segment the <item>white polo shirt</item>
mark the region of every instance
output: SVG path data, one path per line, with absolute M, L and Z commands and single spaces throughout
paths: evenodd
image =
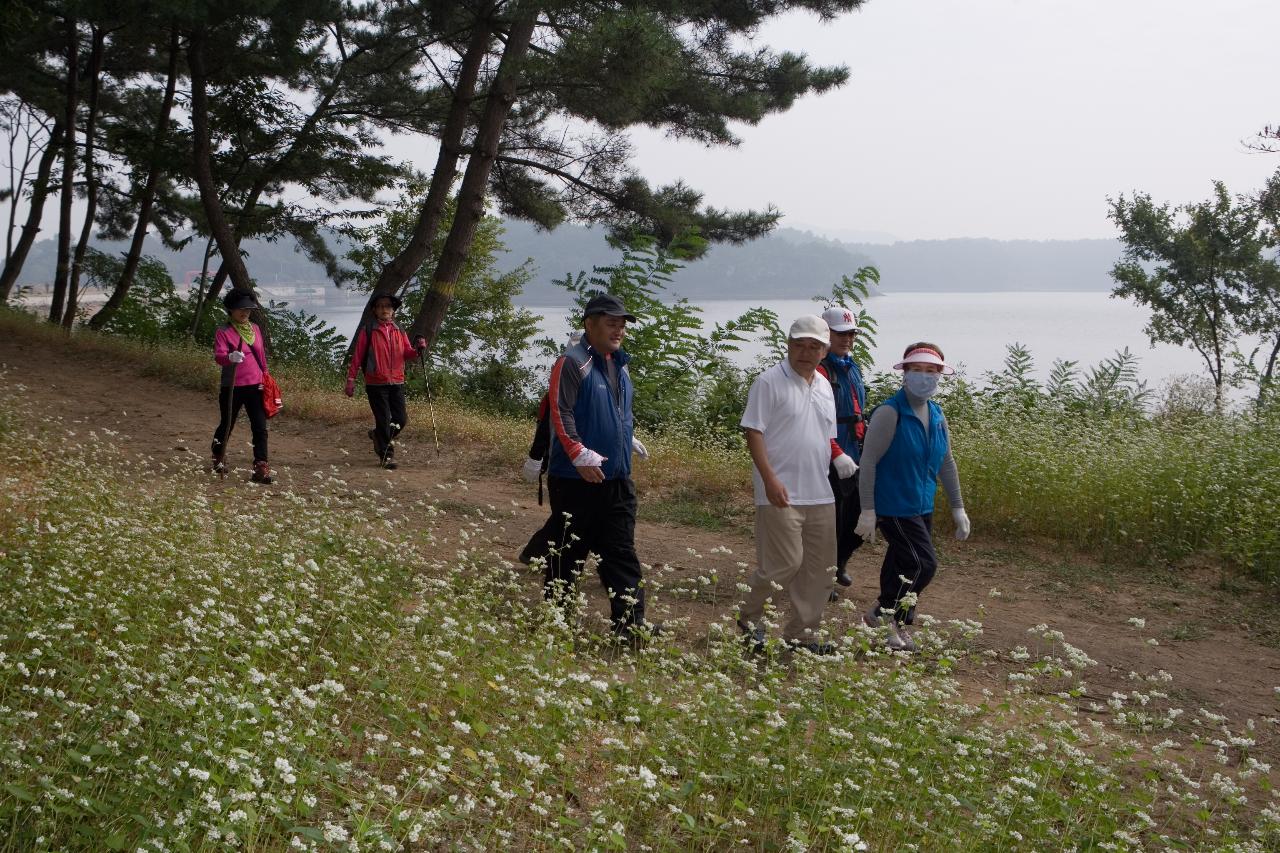
M 830 383 L 817 373 L 809 384 L 794 371 L 785 359 L 758 376 L 750 388 L 747 405 L 740 423 L 743 428 L 756 430 L 762 433 L 769 463 L 788 492 L 791 505 L 812 505 L 834 503 L 834 498 L 828 478 L 828 471 L 831 458 L 831 439 L 836 437 L 836 410 Z M 768 505 L 761 474 L 753 465 L 755 505 Z

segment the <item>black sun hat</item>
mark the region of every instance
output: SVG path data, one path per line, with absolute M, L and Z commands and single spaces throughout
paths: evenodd
M 376 307 L 377 303 L 385 299 L 391 301 L 393 309 L 398 310 L 402 307 L 402 299 L 397 295 L 390 293 L 376 295 L 370 304 L 370 308 Z
M 234 310 L 242 308 L 251 308 L 260 307 L 256 298 L 251 292 L 237 289 L 232 289 L 225 294 L 223 298 L 223 303 L 225 310 L 229 313 Z

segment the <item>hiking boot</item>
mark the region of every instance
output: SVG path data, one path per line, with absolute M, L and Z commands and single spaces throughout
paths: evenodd
M 213 455 L 211 462 L 211 473 L 224 474 L 227 472 L 227 466 L 225 462 L 225 455 Z
M 845 567 L 838 567 L 836 574 L 836 581 L 840 586 L 848 587 L 852 585 L 852 581 Z
M 738 628 L 742 632 L 744 641 L 751 653 L 758 654 L 763 652 L 766 638 L 765 630 L 761 627 L 755 627 L 750 624 L 740 619 L 736 622 Z
M 269 466 L 266 460 L 254 462 L 254 469 L 251 478 L 252 482 L 263 484 L 272 484 L 273 480 Z
M 829 642 L 805 641 L 791 639 L 786 641 L 787 646 L 794 651 L 806 651 L 817 656 L 826 656 L 835 654 L 836 648 L 834 644 Z
M 393 458 L 389 457 L 381 461 L 381 467 L 387 470 L 397 470 L 398 465 Z
M 866 611 L 863 615 L 863 622 L 866 627 L 875 628 L 881 627 L 882 623 L 879 612 L 880 608 L 878 602 L 874 602 L 870 610 Z
M 881 619 L 879 603 L 875 602 L 869 611 L 863 613 L 863 623 L 867 626 L 873 628 L 885 627 L 888 631 L 884 642 L 891 651 L 903 651 L 914 650 L 914 642 L 912 648 L 908 649 L 899 632 L 897 624 L 892 618 Z
M 840 600 L 839 592 L 834 588 L 830 592 L 828 598 L 828 602 L 834 603 Z

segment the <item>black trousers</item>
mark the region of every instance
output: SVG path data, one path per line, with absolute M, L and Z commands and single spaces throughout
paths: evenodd
M 899 601 L 909 592 L 921 594 L 934 577 L 937 567 L 937 559 L 931 537 L 931 514 L 909 517 L 878 517 L 878 525 L 888 545 L 881 571 L 879 605 L 882 610 L 892 609 L 898 622 L 904 621 L 905 613 L 899 611 Z
M 268 437 L 267 418 L 260 386 L 256 385 L 234 387 L 221 387 L 219 394 L 219 404 L 220 420 L 214 434 L 211 448 L 213 456 L 218 457 L 225 455 L 224 445 L 227 433 L 238 418 L 241 407 L 247 412 L 251 428 L 254 462 L 264 462 L 268 460 Z
M 841 480 L 832 468 L 829 472 L 829 478 L 835 499 L 835 511 L 837 539 L 837 568 L 845 569 L 851 556 L 863 543 L 863 539 L 854 532 L 860 512 L 860 497 L 858 491 L 858 474 Z
M 522 550 L 520 557 L 522 561 L 527 563 L 537 558 L 548 556 L 553 547 L 558 548 L 563 540 L 563 515 L 553 512 L 544 523 L 541 528 L 532 535 Z
M 385 385 L 366 385 L 367 398 L 375 420 L 374 437 L 375 450 L 380 459 L 390 459 L 394 454 L 393 439 L 408 423 L 403 384 L 387 384 Z
M 544 579 L 544 593 L 549 600 L 571 587 L 581 571 L 588 552 L 595 553 L 599 558 L 597 569 L 601 582 L 610 594 L 611 621 L 616 629 L 644 622 L 644 591 L 641 585 L 641 567 L 633 544 L 637 503 L 634 483 L 630 478 L 609 480 L 596 484 L 577 478 L 552 477 L 548 477 L 548 489 L 552 513 L 550 537 L 558 543 L 548 558 Z

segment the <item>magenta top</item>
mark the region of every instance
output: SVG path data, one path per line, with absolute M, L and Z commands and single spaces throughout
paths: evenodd
M 214 342 L 214 360 L 223 368 L 221 385 L 225 387 L 233 384 L 237 387 L 260 385 L 262 381 L 263 370 L 267 363 L 262 332 L 256 324 L 252 324 L 254 331 L 254 342 L 252 350 L 248 347 L 233 326 L 227 324 L 218 328 Z M 243 352 L 246 358 L 238 365 L 233 365 L 228 359 L 229 353 L 238 350 Z M 232 370 L 234 366 L 234 383 L 232 383 Z

